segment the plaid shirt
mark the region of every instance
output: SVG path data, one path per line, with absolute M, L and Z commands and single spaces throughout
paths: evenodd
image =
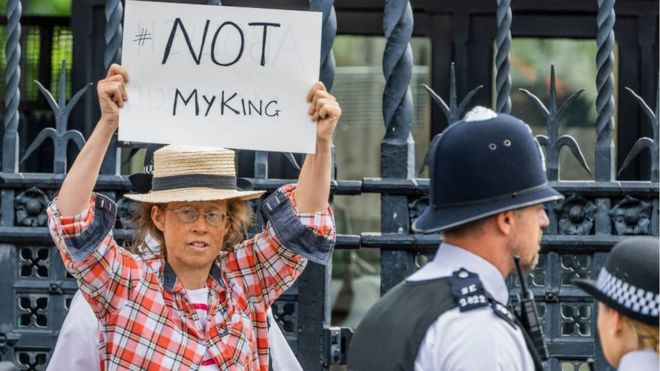
M 262 208 L 268 222 L 263 232 L 237 246 L 233 252 L 222 254 L 212 267 L 207 282 L 209 293 L 207 326 L 204 330 L 185 290 L 167 262 L 159 259 L 142 260 L 117 245 L 111 232 L 116 218 L 116 204 L 102 194 L 92 194 L 88 211 L 74 217 L 60 217 L 55 201 L 49 208 L 49 228 L 67 269 L 78 281 L 84 296 L 93 309 L 103 328 L 105 348 L 104 360 L 106 369 L 159 370 L 198 369 L 208 351 L 220 370 L 268 370 L 268 348 L 266 311 L 273 301 L 289 287 L 302 272 L 308 259 L 323 264 L 329 260 L 335 239 L 333 215 L 330 208 L 316 213 L 297 213 L 293 196 L 294 185 L 286 185 L 263 201 Z

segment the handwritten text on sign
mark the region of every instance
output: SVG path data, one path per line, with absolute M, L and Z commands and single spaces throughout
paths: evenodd
M 319 76 L 321 13 L 220 6 L 162 3 L 126 0 L 124 20 L 122 62 L 129 72 L 130 81 L 127 87 L 129 99 L 120 114 L 119 139 L 125 141 L 179 144 L 261 150 L 312 153 L 315 147 L 315 125 L 307 113 L 306 93 Z

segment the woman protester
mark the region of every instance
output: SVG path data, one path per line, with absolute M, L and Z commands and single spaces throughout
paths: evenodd
M 597 281 L 587 280 L 575 280 L 575 284 L 599 301 L 597 325 L 601 346 L 607 362 L 620 371 L 656 371 L 660 369 L 659 346 L 659 312 L 660 308 L 659 275 L 660 242 L 657 237 L 633 237 L 623 240 L 612 248 L 604 267 L 600 271 Z
M 233 150 L 167 146 L 154 153 L 152 190 L 145 194 L 130 194 L 125 196 L 139 202 L 140 215 L 138 241 L 149 235 L 161 244 L 161 258 L 144 261 L 118 246 L 111 235 L 116 216 L 116 204 L 104 195 L 92 192 L 104 155 L 117 128 L 120 109 L 128 98 L 125 85 L 128 81 L 128 72 L 123 66 L 113 65 L 97 87 L 101 112 L 101 119 L 75 161 L 55 200 L 49 207 L 49 228 L 67 269 L 78 280 L 83 296 L 92 308 L 102 327 L 102 361 L 106 370 L 133 369 L 268 370 L 267 310 L 273 301 L 289 287 L 302 272 L 308 259 L 323 264 L 328 262 L 334 243 L 334 224 L 332 212 L 327 202 L 329 196 L 332 135 L 342 111 L 336 101 L 318 81 L 308 92 L 309 112 L 317 127 L 316 152 L 307 156 L 296 185 L 285 185 L 262 202 L 262 210 L 268 222 L 262 232 L 245 241 L 244 234 L 251 219 L 251 210 L 244 201 L 259 197 L 263 192 L 237 190 Z

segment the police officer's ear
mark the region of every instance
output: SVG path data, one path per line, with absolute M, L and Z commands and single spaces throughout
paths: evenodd
M 513 225 L 515 221 L 514 214 L 514 210 L 509 210 L 496 214 L 494 218 L 495 224 L 497 231 L 507 237 L 511 236 L 513 229 Z
M 613 338 L 620 337 L 625 333 L 628 327 L 624 320 L 623 315 L 614 309 L 600 303 L 599 304 L 599 321 L 602 325 L 599 330 L 607 333 L 603 335 L 607 335 Z

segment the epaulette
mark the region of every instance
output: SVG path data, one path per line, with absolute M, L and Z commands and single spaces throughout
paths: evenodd
M 455 300 L 461 312 L 462 312 L 490 305 L 489 303 L 486 292 L 478 275 L 461 268 L 460 270 L 453 272 L 451 277 L 449 277 L 449 281 L 451 289 L 451 293 Z
M 495 315 L 503 319 L 515 329 L 517 328 L 515 315 L 507 306 L 494 299 L 485 289 L 478 275 L 462 268 L 452 273 L 449 282 L 452 294 L 460 311 L 463 312 L 482 307 L 489 306 L 491 307 Z

